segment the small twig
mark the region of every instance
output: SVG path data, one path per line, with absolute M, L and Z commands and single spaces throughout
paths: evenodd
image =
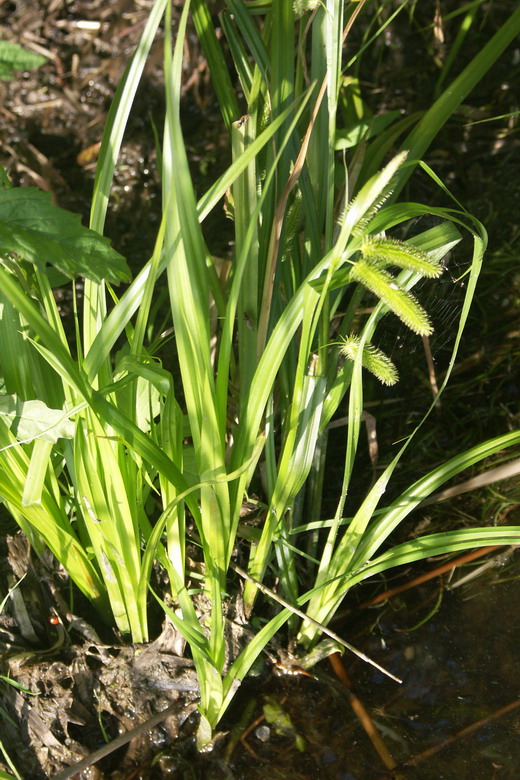
M 465 728 L 438 744 L 429 748 L 423 752 L 403 763 L 402 766 L 407 768 L 414 766 L 445 748 L 485 726 L 492 721 L 509 713 L 520 706 L 520 699 L 518 699 L 498 710 L 492 714 L 476 722 Z
M 250 733 L 265 720 L 265 716 L 262 714 L 246 728 L 240 737 L 240 741 L 245 749 L 255 758 L 255 760 L 261 761 L 260 757 L 247 741 L 247 738 Z
M 502 480 L 511 478 L 520 474 L 520 457 L 494 468 L 486 471 L 477 476 L 438 493 L 421 501 L 417 508 L 422 507 L 445 500 L 450 498 Z
M 450 581 L 448 588 L 451 591 L 458 587 L 462 586 L 481 576 L 490 569 L 497 568 L 504 565 L 513 554 L 516 549 L 514 546 L 510 546 L 505 551 L 500 553 L 495 556 L 491 557 L 485 562 L 479 566 L 470 570 L 465 574 L 460 576 L 456 581 Z M 501 577 L 499 581 L 503 581 Z
M 404 584 L 385 591 L 377 596 L 361 604 L 358 609 L 362 609 L 373 606 L 405 591 L 413 588 L 421 584 L 437 577 L 455 568 L 485 555 L 504 546 L 505 545 L 498 545 L 479 548 L 461 556 L 442 565 L 429 572 L 423 574 Z
M 171 715 L 179 711 L 179 704 L 177 703 L 150 718 L 130 731 L 126 732 L 107 744 L 103 746 L 72 766 L 68 767 L 52 777 L 50 780 L 68 780 L 97 762 L 129 742 L 136 736 L 149 730 L 162 722 Z
M 380 734 L 369 713 L 362 702 L 353 691 L 351 682 L 339 653 L 334 653 L 329 656 L 329 660 L 333 668 L 336 675 L 348 692 L 349 703 L 379 756 L 387 769 L 393 770 L 397 765 L 385 744 Z
M 256 699 L 252 698 L 247 702 L 237 723 L 232 730 L 229 736 L 224 756 L 224 761 L 226 765 L 230 764 L 233 753 L 239 741 L 241 741 L 246 749 L 249 747 L 246 743 L 246 736 L 254 729 L 257 724 L 263 720 L 263 715 L 251 723 L 250 719 L 253 715 L 256 704 Z
M 254 584 L 260 591 L 317 628 L 322 632 L 336 641 L 362 660 L 371 665 L 390 678 L 399 683 L 403 681 L 394 675 L 369 657 L 361 651 L 355 648 L 326 626 L 315 620 L 296 607 L 291 604 L 268 588 L 234 563 L 230 563 L 231 568 L 237 572 L 240 576 Z
M 367 435 L 369 453 L 372 469 L 375 470 L 377 466 L 378 458 L 378 443 L 376 427 L 376 418 L 364 409 L 361 416 L 361 421 L 365 423 Z M 344 425 L 348 425 L 349 421 L 348 415 L 331 421 L 328 425 L 329 430 Z
M 430 341 L 428 335 L 423 335 L 422 338 L 425 355 L 428 367 L 429 379 L 430 385 L 434 401 L 436 399 L 439 393 L 434 362 L 431 350 Z M 440 407 L 440 400 L 436 405 Z
M 367 0 L 361 0 L 356 7 L 352 13 L 343 31 L 342 42 L 344 44 L 353 25 L 355 20 L 365 4 Z

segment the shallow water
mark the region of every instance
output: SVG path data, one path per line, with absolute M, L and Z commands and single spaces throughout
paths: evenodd
M 432 609 L 431 603 L 415 609 L 416 604 L 434 593 L 435 585 L 412 591 L 382 609 L 371 643 L 365 649 L 404 681 L 399 687 L 377 672 L 373 674 L 366 667 L 360 671 L 363 702 L 376 710 L 375 717 L 396 760 L 406 761 L 439 744 L 479 721 L 492 716 L 506 706 L 520 701 L 520 678 L 518 672 L 518 649 L 520 638 L 520 623 L 518 617 L 519 581 L 491 585 L 482 583 L 446 592 L 440 608 L 430 620 L 415 630 L 408 630 Z M 453 780 L 517 777 L 520 764 L 520 707 L 493 720 L 411 767 L 405 773 L 405 777 Z
M 440 607 L 426 623 L 411 631 L 432 610 L 438 595 L 439 582 L 424 585 L 363 614 L 364 629 L 357 623 L 354 637 L 347 626 L 335 627 L 338 632 L 404 681 L 399 685 L 351 656 L 343 657 L 358 695 L 370 713 L 398 767 L 393 776 L 420 780 L 481 780 L 517 778 L 520 761 L 520 679 L 518 673 L 518 650 L 520 635 L 517 604 L 520 593 L 519 580 L 494 584 L 484 581 L 445 592 Z M 303 677 L 269 681 L 264 692 L 277 698 L 291 717 L 294 728 L 308 742 L 305 753 L 297 752 L 292 735 L 272 735 L 263 743 L 264 732 L 255 730 L 247 737 L 247 746 L 254 756 L 239 744 L 229 765 L 234 777 L 250 780 L 263 777 L 326 778 L 333 780 L 367 780 L 392 776 L 387 772 L 349 706 L 348 697 L 324 662 L 315 680 Z M 254 716 L 261 715 L 262 692 L 256 691 L 259 702 Z M 366 633 L 369 614 L 372 618 L 369 640 Z

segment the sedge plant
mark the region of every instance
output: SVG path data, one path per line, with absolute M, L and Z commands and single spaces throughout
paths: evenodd
M 235 70 L 232 78 L 206 0 L 184 3 L 173 42 L 170 2 L 156 0 L 139 44 L 118 88 L 106 124 L 96 176 L 89 230 L 34 189 L 13 190 L 4 176 L 0 199 L 0 335 L 2 342 L 0 416 L 0 497 L 38 553 L 48 547 L 105 619 L 133 642 L 147 641 L 151 574 L 155 562 L 167 571 L 171 588 L 169 603 L 156 596 L 189 646 L 200 682 L 199 746 L 204 746 L 257 657 L 286 622 L 306 650 L 312 650 L 350 587 L 369 576 L 405 562 L 477 546 L 518 542 L 518 527 L 464 529 L 388 547 L 386 539 L 422 500 L 464 469 L 520 441 L 517 431 L 475 446 L 422 477 L 386 509 L 379 506 L 393 472 L 410 445 L 408 439 L 353 513 L 346 510 L 359 438 L 367 372 L 386 385 L 397 382 L 397 368 L 378 346 L 378 336 L 391 316 L 418 337 L 432 333 L 431 320 L 412 290 L 421 279 L 435 285 L 448 252 L 472 242 L 466 286 L 446 383 L 457 354 L 486 246 L 486 230 L 459 205 L 442 209 L 396 199 L 439 129 L 520 30 L 518 10 L 423 116 L 370 118 L 356 83 L 345 71 L 344 40 L 365 3 L 226 0 L 219 20 Z M 129 279 L 125 260 L 102 238 L 112 179 L 128 116 L 152 41 L 164 18 L 165 117 L 161 149 L 162 217 L 153 254 L 120 296 L 113 285 Z M 190 15 L 206 56 L 232 152 L 231 165 L 197 202 L 180 121 L 183 44 Z M 276 608 L 235 659 L 227 657 L 227 609 L 237 590 L 237 570 L 247 579 L 241 597 L 247 618 L 265 614 L 260 598 L 276 574 L 281 609 Z M 346 403 L 348 414 L 343 478 L 333 519 L 323 519 L 321 509 L 329 424 Z M 225 274 L 204 238 L 200 224 L 224 200 L 234 228 L 234 252 Z M 83 296 L 75 294 L 75 333 L 65 334 L 52 288 L 77 275 L 84 278 Z M 176 350 L 163 365 L 159 356 L 172 349 L 154 329 L 153 302 L 158 289 L 167 284 Z M 402 240 L 400 228 L 422 214 L 434 214 L 438 226 Z M 259 521 L 250 525 L 241 519 L 246 496 L 258 495 Z M 201 575 L 192 572 L 187 543 L 199 550 Z M 368 295 L 375 304 L 366 318 L 357 312 Z M 177 361 L 178 373 L 165 367 Z

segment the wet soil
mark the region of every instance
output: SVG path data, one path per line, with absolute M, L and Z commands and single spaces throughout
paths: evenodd
M 182 643 L 168 625 L 148 647 L 125 646 L 98 624 L 86 605 L 78 602 L 75 616 L 59 608 L 68 620 L 51 623 L 64 577 L 50 558 L 31 560 L 19 536 L 2 516 L 3 529 L 13 536 L 0 550 L 1 582 L 28 573 L 20 592 L 29 609 L 34 636 L 18 622 L 19 611 L 8 605 L 0 617 L 0 673 L 15 679 L 23 689 L 0 683 L 1 741 L 25 780 L 50 777 L 167 708 L 169 715 L 79 774 L 81 780 L 183 778 L 325 778 L 329 780 L 368 780 L 390 776 L 354 714 L 351 697 L 324 662 L 310 675 L 277 676 L 267 659 L 261 677 L 246 682 L 224 722 L 212 754 L 195 755 L 196 681 Z M 519 559 L 513 555 L 471 584 L 455 587 L 443 578 L 358 614 L 357 606 L 389 583 L 372 583 L 355 595 L 335 630 L 404 680 L 400 686 L 352 658 L 345 659 L 357 693 L 370 712 L 398 767 L 396 775 L 416 780 L 516 778 L 520 762 L 517 676 Z M 441 409 L 416 446 L 416 462 L 403 467 L 399 477 L 407 484 L 424 462 L 430 468 L 456 445 L 459 449 L 518 425 L 518 322 L 520 279 L 515 263 L 518 250 L 520 199 L 518 122 L 510 118 L 476 126 L 467 122 L 518 111 L 519 48 L 511 47 L 440 135 L 427 160 L 469 210 L 485 222 L 490 232 L 490 249 L 479 296 L 454 378 Z M 1 36 L 47 55 L 46 65 L 0 84 L 0 160 L 14 184 L 48 189 L 59 204 L 88 217 L 99 139 L 113 93 L 149 13 L 151 1 L 18 0 L 0 5 Z M 161 39 L 157 36 L 119 160 L 106 232 L 136 271 L 150 255 L 157 226 L 160 191 L 152 126 L 160 127 L 164 109 L 162 101 Z M 430 34 L 428 15 L 409 26 L 405 19 L 390 26 L 359 73 L 374 111 L 398 107 L 409 112 L 430 106 L 440 50 Z M 186 46 L 183 121 L 192 167 L 201 191 L 227 163 L 226 140 L 212 94 L 207 69 L 194 35 Z M 423 511 L 405 532 L 472 521 L 518 524 L 520 485 L 512 479 L 489 491 Z M 424 369 L 402 363 L 400 385 L 371 401 L 381 448 L 404 435 L 428 402 L 431 391 Z M 513 3 L 486 3 L 485 23 L 472 31 L 457 67 L 462 67 L 503 20 Z M 225 219 L 217 213 L 206 228 L 216 252 L 226 252 Z M 265 722 L 264 708 L 273 698 L 290 718 L 290 727 Z M 426 178 L 418 180 L 410 196 L 443 203 Z M 412 569 L 396 574 L 398 583 L 417 574 Z M 458 27 L 446 25 L 447 48 Z M 442 350 L 437 351 L 439 370 L 443 370 Z M 235 739 L 234 728 L 247 730 Z M 0 769 L 10 770 L 0 755 Z

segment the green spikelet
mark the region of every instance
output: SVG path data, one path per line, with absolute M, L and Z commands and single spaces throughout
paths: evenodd
M 393 195 L 395 188 L 395 182 L 393 178 L 384 188 L 380 193 L 377 199 L 372 204 L 364 215 L 359 220 L 352 230 L 354 234 L 359 237 L 366 233 L 371 221 L 389 198 Z
M 362 361 L 362 366 L 369 371 L 383 384 L 390 386 L 395 384 L 398 380 L 398 373 L 394 364 L 386 354 L 379 349 L 370 344 L 366 344 L 363 350 Z M 340 351 L 343 356 L 350 360 L 355 360 L 359 352 L 360 346 L 360 338 L 356 336 L 350 336 L 345 339 Z
M 294 199 L 287 212 L 284 227 L 284 245 L 282 255 L 284 261 L 292 253 L 297 236 L 302 226 L 304 214 L 301 191 L 298 189 L 295 195 Z
M 301 190 L 298 188 L 295 194 L 293 201 L 288 210 L 285 222 L 285 229 L 286 239 L 288 242 L 292 240 L 300 229 L 303 221 L 303 203 Z
M 312 11 L 316 9 L 320 3 L 320 0 L 293 0 L 293 10 L 294 14 L 297 19 L 304 15 L 306 13 Z
M 362 235 L 366 230 L 369 223 L 385 202 L 392 194 L 395 188 L 395 175 L 407 159 L 407 152 L 404 151 L 395 156 L 384 168 L 367 182 L 348 206 L 344 215 L 343 224 L 357 235 Z
M 263 108 L 260 117 L 258 132 L 258 136 L 266 129 L 270 123 L 272 119 L 270 106 L 267 101 L 263 104 Z
M 364 259 L 370 263 L 380 265 L 390 265 L 414 271 L 427 278 L 435 278 L 441 275 L 443 270 L 441 263 L 433 259 L 425 252 L 409 243 L 393 239 L 369 236 L 364 239 L 361 250 Z
M 427 314 L 411 293 L 398 287 L 394 278 L 391 274 L 368 263 L 364 260 L 360 260 L 352 266 L 350 278 L 354 281 L 360 282 L 372 292 L 381 300 L 413 331 L 420 335 L 429 335 L 434 331 Z

